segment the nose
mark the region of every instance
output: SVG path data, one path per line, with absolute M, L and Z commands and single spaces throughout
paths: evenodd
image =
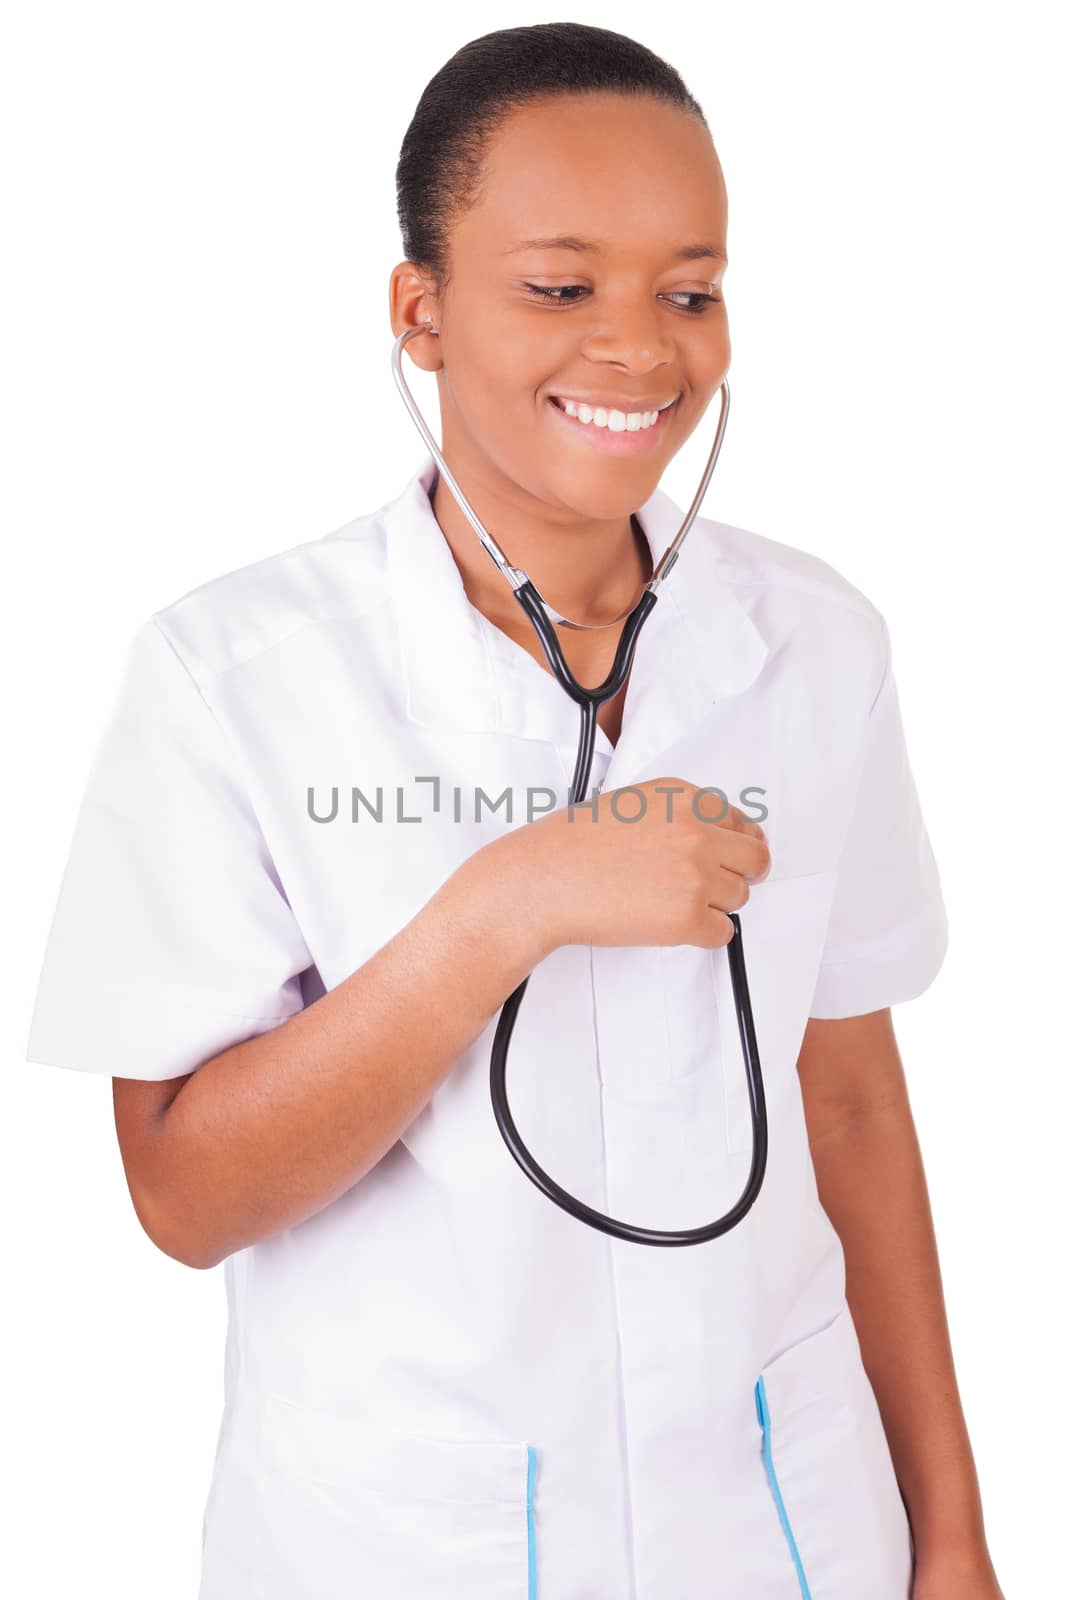
M 675 337 L 667 321 L 669 311 L 642 298 L 632 297 L 618 303 L 598 320 L 596 327 L 588 332 L 583 341 L 583 353 L 590 361 L 615 364 L 634 374 L 643 374 L 672 363 L 676 357 Z

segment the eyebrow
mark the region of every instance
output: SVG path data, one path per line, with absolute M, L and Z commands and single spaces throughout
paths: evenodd
M 602 246 L 596 241 L 572 235 L 560 235 L 523 239 L 509 247 L 501 254 L 513 254 L 524 250 L 547 249 L 566 249 L 581 253 L 603 254 Z M 713 242 L 700 241 L 681 246 L 674 255 L 674 260 L 694 260 L 708 258 L 723 261 L 727 259 L 725 250 Z

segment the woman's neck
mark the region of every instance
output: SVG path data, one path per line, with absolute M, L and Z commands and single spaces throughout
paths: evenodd
M 493 504 L 494 496 L 482 492 L 475 506 L 480 518 L 513 565 L 527 572 L 547 604 L 573 620 L 595 625 L 607 623 L 633 606 L 654 567 L 653 556 L 635 515 L 615 523 L 599 521 L 582 526 L 572 523 L 565 528 L 526 520 L 511 507 Z M 470 602 L 493 622 L 516 613 L 510 584 L 484 551 L 475 532 L 439 471 L 429 494 L 432 510 L 457 564 Z

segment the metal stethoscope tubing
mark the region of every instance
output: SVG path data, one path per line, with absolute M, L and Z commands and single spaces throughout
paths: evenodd
M 621 689 L 629 673 L 639 632 L 657 601 L 659 587 L 677 559 L 680 547 L 699 510 L 719 453 L 729 409 L 729 386 L 723 378 L 719 421 L 713 445 L 696 494 L 679 531 L 663 555 L 626 618 L 609 676 L 595 689 L 578 684 L 567 666 L 553 624 L 582 629 L 593 626 L 570 621 L 546 603 L 526 573 L 511 565 L 464 496 L 415 403 L 401 369 L 401 352 L 407 341 L 421 332 L 437 332 L 428 322 L 404 330 L 394 341 L 391 360 L 394 378 L 407 407 L 441 473 L 491 559 L 508 580 L 515 597 L 535 629 L 553 674 L 581 711 L 579 744 L 571 791 L 574 804 L 584 802 L 593 759 L 597 710 Z M 701 1227 L 679 1230 L 653 1229 L 626 1223 L 593 1209 L 560 1187 L 531 1155 L 515 1127 L 506 1095 L 507 1050 L 529 976 L 510 994 L 501 1010 L 491 1052 L 490 1085 L 493 1110 L 503 1140 L 522 1171 L 546 1197 L 586 1225 L 623 1240 L 653 1246 L 684 1246 L 713 1240 L 736 1226 L 752 1208 L 762 1185 L 767 1163 L 768 1135 L 765 1093 L 751 1008 L 739 915 L 728 912 L 734 929 L 727 951 L 748 1093 L 752 1134 L 750 1167 L 745 1187 L 734 1205 L 717 1219 Z

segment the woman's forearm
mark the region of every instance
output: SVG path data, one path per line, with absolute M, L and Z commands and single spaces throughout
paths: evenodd
M 930 1557 L 985 1560 L 986 1546 L 979 1486 L 956 1380 L 925 1174 L 906 1090 L 809 1131 L 820 1199 L 841 1240 L 845 1256 L 847 1294 L 868 1375 L 876 1395 L 915 1541 L 917 1564 Z
M 164 1251 L 192 1266 L 210 1267 L 240 1248 L 309 1218 L 359 1181 L 403 1134 L 463 1052 L 491 1020 L 512 991 L 549 952 L 536 920 L 509 914 L 522 899 L 524 830 L 516 830 L 470 858 L 411 920 L 366 963 L 309 1007 L 271 1031 L 238 1043 L 204 1063 L 179 1089 L 157 1124 L 134 1198 L 145 1228 Z

